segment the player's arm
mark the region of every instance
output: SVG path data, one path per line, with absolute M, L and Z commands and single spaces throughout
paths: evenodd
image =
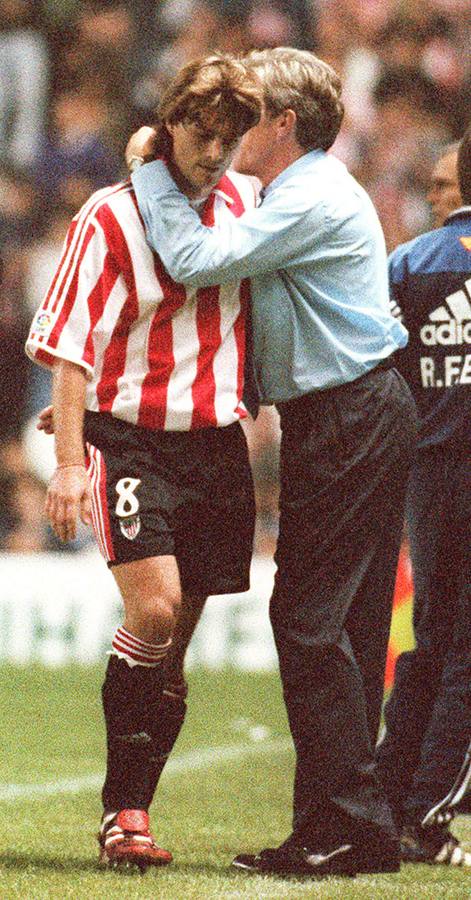
M 57 465 L 49 486 L 46 501 L 46 512 L 54 530 L 60 539 L 66 541 L 75 538 L 78 515 L 86 525 L 91 523 L 91 491 L 85 468 L 83 437 L 83 422 L 87 379 L 94 375 L 94 354 L 93 327 L 90 316 L 90 294 L 92 290 L 95 315 L 102 312 L 111 294 L 111 279 L 101 277 L 112 255 L 104 231 L 95 218 L 94 202 L 92 197 L 73 220 L 67 234 L 61 259 L 49 289 L 33 321 L 26 344 L 26 352 L 33 361 L 53 370 L 53 405 L 41 410 L 37 427 L 49 434 L 55 433 Z M 100 290 L 106 281 L 109 290 L 106 295 Z M 108 273 L 117 271 L 118 266 L 111 266 Z
M 55 445 L 57 466 L 49 484 L 46 501 L 46 513 L 55 532 L 62 541 L 72 540 L 76 537 L 78 515 L 86 525 L 91 524 L 91 489 L 85 466 L 83 435 L 83 423 L 85 403 L 86 373 L 81 366 L 63 359 L 56 359 L 53 370 L 53 398 Z
M 145 223 L 147 240 L 159 255 L 169 274 L 178 282 L 198 286 L 225 283 L 283 268 L 293 260 L 301 258 L 314 240 L 319 240 L 325 227 L 320 209 L 314 210 L 309 197 L 289 190 L 275 192 L 267 197 L 263 206 L 245 213 L 239 218 L 230 216 L 211 227 L 204 226 L 185 195 L 180 191 L 162 160 L 157 160 L 137 169 L 131 176 L 139 207 Z

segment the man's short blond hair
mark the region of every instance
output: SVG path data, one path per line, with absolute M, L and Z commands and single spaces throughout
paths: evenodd
M 296 136 L 299 144 L 306 150 L 319 149 L 328 150 L 335 140 L 340 128 L 344 112 L 344 107 L 341 98 L 341 80 L 333 68 L 310 52 L 288 47 L 277 48 L 250 52 L 246 58 L 247 62 L 261 78 L 264 88 L 264 104 L 268 115 L 275 116 L 287 109 L 292 109 L 297 115 Z
M 187 121 L 204 123 L 205 119 L 224 122 L 227 128 L 232 128 L 235 136 L 241 136 L 259 121 L 262 107 L 263 89 L 257 75 L 246 62 L 226 54 L 218 53 L 188 63 L 181 69 L 162 97 L 158 110 L 159 123 L 177 124 Z

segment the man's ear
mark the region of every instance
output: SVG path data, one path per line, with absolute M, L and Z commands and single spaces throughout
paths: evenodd
M 296 128 L 297 116 L 294 110 L 288 108 L 279 115 L 279 131 L 280 137 L 288 137 L 295 136 Z

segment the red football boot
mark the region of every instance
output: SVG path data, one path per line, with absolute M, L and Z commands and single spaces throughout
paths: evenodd
M 173 860 L 170 852 L 158 846 L 149 830 L 149 815 L 145 810 L 125 809 L 104 817 L 99 835 L 100 851 L 100 864 L 110 867 L 114 867 L 134 865 L 144 870 L 149 866 L 159 866 L 168 864 Z

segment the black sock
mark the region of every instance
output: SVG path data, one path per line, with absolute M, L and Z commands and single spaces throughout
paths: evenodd
M 186 704 L 185 700 L 187 692 L 185 684 L 177 687 L 166 688 L 163 693 L 161 705 L 158 714 L 151 727 L 151 732 L 153 739 L 153 751 L 150 760 L 148 783 L 149 792 L 147 798 L 147 809 L 151 803 L 161 775 L 183 725 L 186 713 Z
M 107 771 L 102 797 L 105 810 L 136 809 L 147 809 L 149 804 L 151 767 L 150 761 L 154 754 L 152 733 L 159 718 L 162 700 L 163 670 L 162 664 L 151 667 L 137 665 L 132 667 L 124 660 L 112 655 L 109 660 L 102 691 L 107 737 Z

